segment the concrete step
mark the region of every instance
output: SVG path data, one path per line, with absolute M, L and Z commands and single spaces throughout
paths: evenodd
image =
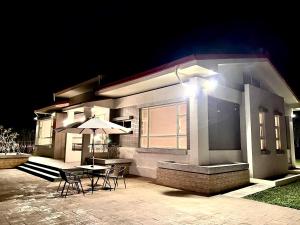
M 59 171 L 60 168 L 56 167 L 41 163 L 34 162 L 30 160 L 30 157 L 27 163 L 33 164 L 41 167 L 46 168 L 53 170 L 55 170 Z
M 58 170 L 50 169 L 41 165 L 32 164 L 31 162 L 26 162 L 28 163 L 24 163 L 23 166 L 29 167 L 29 168 L 37 170 L 41 172 L 43 172 L 54 176 L 58 176 L 58 177 L 60 176 L 60 172 Z
M 55 176 L 48 173 L 42 172 L 36 169 L 31 168 L 26 166 L 27 165 L 20 165 L 22 166 L 18 166 L 17 168 L 23 171 L 31 174 L 42 178 L 52 182 L 55 181 L 59 181 L 62 179 L 58 176 Z

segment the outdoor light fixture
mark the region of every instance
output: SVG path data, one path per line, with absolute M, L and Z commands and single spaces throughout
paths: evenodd
M 37 121 L 38 119 L 38 117 L 34 117 L 34 120 Z
M 292 113 L 291 116 L 291 118 L 296 118 L 296 114 Z
M 51 115 L 51 117 L 55 117 L 55 113 L 54 111 Z

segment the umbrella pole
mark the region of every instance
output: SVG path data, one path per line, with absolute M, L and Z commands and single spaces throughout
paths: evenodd
M 95 129 L 93 129 L 93 139 L 92 146 L 93 154 L 92 158 L 93 162 L 92 163 L 92 167 L 94 167 L 94 145 L 95 133 Z

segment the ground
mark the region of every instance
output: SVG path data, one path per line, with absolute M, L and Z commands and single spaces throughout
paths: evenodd
M 257 224 L 261 225 L 266 224 L 270 225 L 281 224 L 297 225 L 300 224 L 300 211 L 297 210 L 240 198 L 234 198 L 222 195 L 218 195 L 213 197 L 205 197 L 154 184 L 152 180 L 141 178 L 129 178 L 127 182 L 128 188 L 124 189 L 122 185 L 116 191 L 100 190 L 93 193 L 95 194 L 88 193 L 84 196 L 81 194 L 76 194 L 65 198 L 61 198 L 56 191 L 58 184 L 49 182 L 17 170 L 12 169 L 10 170 L 0 170 L 0 225 L 15 224 L 104 224 L 124 224 L 128 225 L 135 224 L 157 224 L 161 225 L 168 224 L 178 225 L 187 224 L 203 224 L 208 225 L 212 224 L 235 225 Z M 88 180 L 84 180 L 84 185 L 87 189 Z
M 289 207 L 297 209 L 300 209 L 300 194 L 299 196 L 300 190 L 300 181 L 283 186 L 279 187 L 276 187 L 260 192 L 254 194 L 246 197 L 246 198 L 278 205 Z
M 296 162 L 297 167 L 300 167 L 300 159 L 297 159 Z

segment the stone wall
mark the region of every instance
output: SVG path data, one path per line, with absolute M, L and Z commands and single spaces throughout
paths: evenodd
M 236 171 L 216 174 L 206 174 L 189 172 L 162 168 L 157 168 L 157 177 L 156 181 L 158 184 L 176 188 L 184 190 L 197 192 L 206 195 L 211 195 L 231 190 L 237 188 L 245 186 L 249 183 L 249 170 Z

